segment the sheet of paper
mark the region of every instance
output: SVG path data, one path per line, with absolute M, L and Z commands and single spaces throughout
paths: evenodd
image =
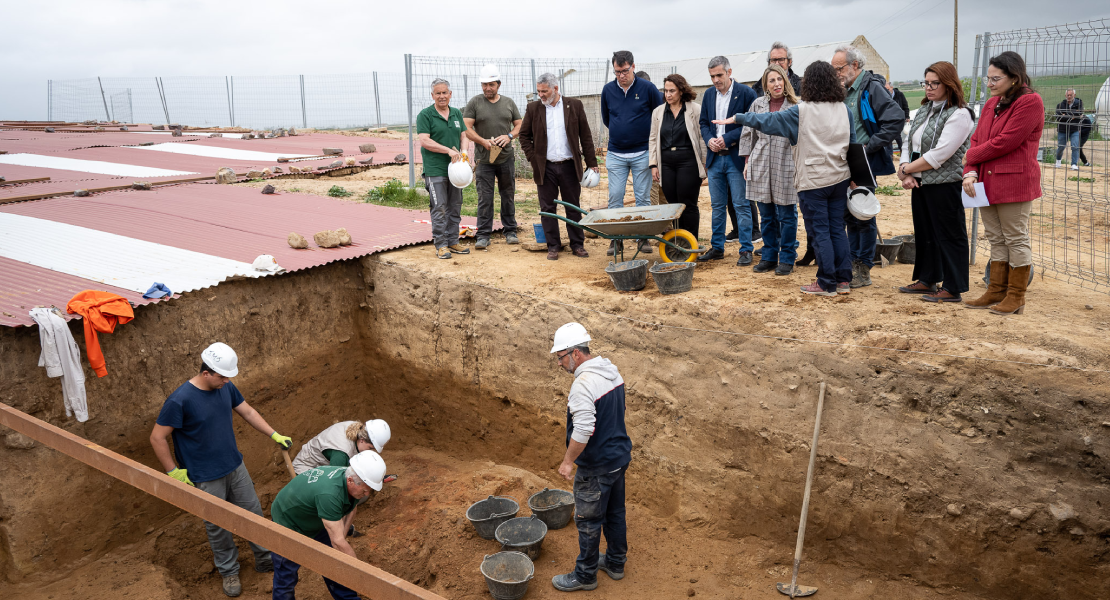
M 969 197 L 965 190 L 961 192 L 962 196 L 962 203 L 965 208 L 979 208 L 988 206 L 988 202 L 984 184 L 980 182 L 974 184 L 975 198 Z

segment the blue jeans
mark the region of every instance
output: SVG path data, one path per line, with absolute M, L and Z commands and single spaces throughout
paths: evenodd
M 606 157 L 606 168 L 608 176 L 608 209 L 624 207 L 624 198 L 626 191 L 629 172 L 631 172 L 633 180 L 633 189 L 636 206 L 650 206 L 651 176 L 648 151 L 634 158 L 623 158 L 615 156 L 610 152 Z
M 1078 164 L 1080 151 L 1080 131 L 1077 129 L 1069 133 L 1058 132 L 1058 147 L 1056 155 L 1057 161 L 1061 160 L 1066 145 L 1070 140 L 1071 148 L 1071 164 L 1074 165 Z
M 856 218 L 849 212 L 845 211 L 844 216 L 850 253 L 852 261 L 858 261 L 870 267 L 874 266 L 874 261 L 877 242 L 878 230 L 876 218 L 872 218 L 866 221 L 862 221 Z M 847 204 L 847 198 L 845 194 L 845 208 Z
M 274 570 L 272 600 L 295 600 L 295 588 L 299 580 L 299 573 L 300 565 L 273 552 L 272 556 Z M 352 590 L 325 577 L 324 579 L 325 584 L 333 599 L 338 600 L 359 600 L 359 595 Z M 331 540 L 325 528 L 312 539 L 331 547 Z
M 601 536 L 603 532 L 607 545 L 606 555 L 609 568 L 620 571 L 624 568 L 627 552 L 627 535 L 625 497 L 625 479 L 626 465 L 615 472 L 594 476 L 575 475 L 574 486 L 576 512 L 575 519 L 579 534 L 580 553 L 576 561 L 575 578 L 580 582 L 588 584 L 596 581 Z
M 754 248 L 752 241 L 752 206 L 746 199 L 746 184 L 741 170 L 734 165 L 730 157 L 718 155 L 707 172 L 711 197 L 712 217 L 712 231 L 711 244 L 712 248 L 723 251 L 726 231 L 727 207 L 730 202 L 736 213 L 737 227 L 741 252 L 751 252 Z
M 791 265 L 797 260 L 797 235 L 798 217 L 795 205 L 780 205 L 769 203 L 757 202 L 757 206 L 761 219 L 761 231 L 763 246 L 761 257 L 762 261 L 779 262 Z
M 813 232 L 813 237 L 808 242 L 814 249 L 817 265 L 817 280 L 823 291 L 835 291 L 837 284 L 850 282 L 852 278 L 852 271 L 848 245 L 845 232 L 845 217 L 852 218 L 847 213 L 847 192 L 849 181 L 845 181 L 837 184 L 813 190 L 799 191 L 798 195 L 804 218 Z

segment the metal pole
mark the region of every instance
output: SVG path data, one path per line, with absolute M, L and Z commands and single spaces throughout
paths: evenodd
M 970 264 L 974 265 L 976 264 L 977 244 L 977 239 L 980 209 L 978 207 L 973 208 L 972 219 L 972 231 L 970 243 Z
M 464 92 L 463 101 L 464 105 L 468 100 L 469 98 L 468 87 L 468 78 L 466 74 L 463 74 L 463 82 Z
M 413 113 L 412 111 L 413 101 L 412 78 L 413 80 L 412 63 L 412 54 L 405 54 L 406 93 L 407 99 L 408 131 L 409 153 L 408 157 L 409 167 L 409 187 L 414 189 L 415 185 L 414 149 L 413 128 Z
M 235 127 L 234 110 L 234 76 L 229 76 L 230 84 L 230 97 L 232 116 L 232 126 Z
M 307 129 L 307 118 L 305 98 L 304 79 L 304 75 L 299 75 L 300 83 L 300 87 L 302 110 L 302 117 L 303 127 Z
M 232 107 L 231 92 L 229 76 L 225 76 L 225 85 L 227 93 L 229 116 L 229 122 L 231 127 L 234 127 L 234 120 Z
M 958 75 L 958 0 L 954 0 L 954 21 L 953 44 L 953 65 L 956 69 Z
M 597 127 L 598 134 L 594 144 L 600 144 L 601 140 L 601 131 L 604 126 L 604 118 L 602 112 L 600 100 L 599 103 L 599 114 L 598 129 Z M 606 65 L 605 76 L 602 83 L 602 87 L 608 83 L 610 64 L 607 60 Z
M 110 121 L 112 120 L 109 112 L 104 91 L 100 76 L 97 77 L 100 90 L 102 96 L 102 100 L 104 105 L 105 113 L 107 120 Z
M 980 86 L 979 73 L 979 65 L 981 45 L 982 40 L 980 35 L 976 35 L 971 86 L 971 89 L 968 97 L 970 103 L 974 106 L 978 100 L 978 91 Z
M 165 93 L 163 84 L 160 77 L 156 77 L 156 82 L 163 107 L 167 126 L 171 123 L 170 118 L 168 111 L 168 104 Z
M 52 80 L 48 80 L 48 121 L 53 121 L 52 112 Z
M 378 83 L 378 73 L 375 71 L 373 74 L 374 95 L 375 101 L 375 105 L 377 121 L 377 125 L 379 128 L 382 126 Z
M 535 66 L 535 59 L 530 59 L 531 67 L 531 72 L 533 91 L 533 98 L 538 97 L 537 78 Z
M 990 32 L 985 32 L 983 35 L 981 72 L 981 77 L 986 77 L 990 54 Z M 981 83 L 980 88 L 980 101 L 985 103 L 986 95 L 986 86 Z
M 132 92 L 132 88 L 127 88 L 127 94 L 129 107 L 130 119 L 130 123 L 134 123 L 135 119 L 133 109 Z

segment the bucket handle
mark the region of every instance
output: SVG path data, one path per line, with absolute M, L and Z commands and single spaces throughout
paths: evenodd
M 508 512 L 497 514 L 491 514 L 487 519 L 494 519 L 514 514 L 513 510 Z M 516 498 L 509 496 L 505 496 L 503 497 L 513 500 L 517 504 L 519 513 L 520 502 Z M 487 500 L 492 501 L 497 497 L 493 495 L 489 495 Z

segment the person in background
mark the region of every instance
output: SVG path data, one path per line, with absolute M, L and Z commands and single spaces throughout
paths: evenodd
M 697 258 L 700 262 L 724 259 L 726 208 L 731 205 L 736 210 L 740 247 L 737 265 L 744 266 L 751 264 L 753 259 L 752 228 L 753 205 L 746 200 L 746 187 L 743 177 L 744 159 L 737 154 L 742 127 L 735 125 L 714 125 L 713 120 L 724 120 L 731 114 L 746 112 L 757 96 L 750 87 L 732 80 L 732 69 L 726 56 L 716 56 L 710 60 L 708 67 L 713 86 L 705 91 L 699 122 L 702 137 L 708 148 L 706 163 L 712 206 L 712 226 L 711 249 Z
M 374 450 L 380 454 L 391 437 L 391 431 L 386 421 L 379 419 L 364 422 L 357 421 L 345 421 L 333 424 L 311 439 L 301 447 L 292 463 L 294 471 L 298 475 L 312 468 L 323 466 L 349 466 L 349 458 L 364 450 Z
M 1042 196 L 1038 159 L 1039 143 L 1046 118 L 1042 97 L 1033 91 L 1024 60 L 1016 52 L 1006 51 L 990 59 L 987 71 L 987 84 L 991 97 L 984 106 L 965 158 L 963 189 L 970 196 L 976 196 L 975 182 L 983 182 L 989 206 L 979 209 L 985 235 L 991 246 L 989 281 L 987 292 L 977 299 L 964 301 L 965 307 L 977 309 L 989 308 L 995 315 L 1021 314 L 1025 306 L 1025 295 L 1030 276 L 1032 257 L 1029 223 L 1033 200 Z
M 475 182 L 478 195 L 476 249 L 485 249 L 489 247 L 494 214 L 493 197 L 495 179 L 500 197 L 500 220 L 504 227 L 506 244 L 519 244 L 515 211 L 515 159 L 512 141 L 519 133 L 522 118 L 518 108 L 511 98 L 498 94 L 501 84 L 499 70 L 496 65 L 488 64 L 481 69 L 480 78 L 482 93 L 470 99 L 463 111 L 467 137 L 475 144 Z M 491 151 L 495 145 L 499 148 L 498 157 L 490 161 Z
M 706 150 L 700 136 L 698 122 L 702 107 L 694 101 L 697 95 L 682 75 L 670 74 L 664 80 L 664 96 L 666 104 L 658 107 L 653 111 L 651 133 L 649 139 L 649 160 L 653 181 L 661 185 L 666 203 L 686 205 L 679 219 L 679 227 L 691 233 L 696 238 L 699 232 L 700 214 L 698 199 L 702 181 L 707 175 L 704 166 Z
M 930 302 L 961 302 L 961 294 L 969 290 L 969 245 L 961 192 L 963 168 L 962 161 L 970 143 L 970 137 L 974 124 L 974 114 L 965 102 L 961 83 L 955 67 L 951 63 L 942 61 L 931 65 L 923 72 L 926 95 L 907 136 L 906 149 L 901 155 L 898 175 L 904 189 L 911 190 L 911 205 L 916 246 L 916 258 L 913 271 L 914 283 L 898 288 L 901 293 L 922 294 L 921 299 Z
M 889 92 L 896 103 L 902 109 L 905 114 L 905 122 L 907 123 L 911 120 L 910 111 L 906 97 L 903 92 L 888 81 L 885 85 L 885 89 Z M 900 134 L 894 141 L 900 153 L 902 149 L 902 140 Z
M 468 160 L 465 153 L 466 125 L 462 113 L 449 105 L 452 93 L 448 80 L 436 78 L 431 82 L 431 95 L 434 103 L 419 112 L 416 122 L 416 129 L 421 148 L 423 175 L 429 198 L 434 244 L 437 257 L 441 259 L 451 259 L 453 254 L 469 254 L 470 250 L 459 243 L 459 227 L 461 220 L 462 190 L 452 185 L 448 177 L 448 168 L 451 163 Z
M 1091 115 L 1084 115 L 1080 123 L 1080 159 L 1083 166 L 1091 167 L 1091 164 L 1084 153 L 1083 148 L 1087 142 L 1092 131 L 1093 125 L 1093 121 Z
M 737 114 L 727 119 L 715 120 L 714 124 L 734 123 L 772 135 L 784 136 L 789 139 L 795 167 L 794 182 L 804 216 L 811 226 L 818 268 L 817 280 L 801 289 L 804 294 L 826 296 L 850 294 L 851 267 L 844 224 L 850 184 L 850 172 L 846 158 L 849 144 L 855 142 L 852 111 L 844 105 L 845 88 L 839 83 L 835 69 L 823 60 L 808 65 L 803 77 L 800 103 L 787 109 L 761 114 Z
M 613 53 L 612 64 L 616 78 L 603 86 L 600 100 L 602 120 L 609 131 L 609 140 L 606 158 L 609 192 L 608 209 L 623 208 L 628 178 L 631 173 L 636 206 L 650 206 L 651 177 L 647 150 L 652 110 L 665 103 L 661 93 L 651 82 L 636 78 L 634 58 L 631 52 L 622 50 Z M 621 241 L 613 239 L 606 254 L 613 256 Z M 647 240 L 641 240 L 640 252 L 650 252 L 651 248 Z
M 770 135 L 746 126 L 740 139 L 738 153 L 745 158 L 745 176 L 748 199 L 756 202 L 761 215 L 763 247 L 760 262 L 753 267 L 754 272 L 761 273 L 773 270 L 777 276 L 792 273 L 797 255 L 797 208 L 798 196 L 794 186 L 794 164 L 789 141 L 786 137 Z M 752 114 L 774 113 L 797 105 L 799 101 L 790 83 L 787 72 L 780 66 L 772 63 L 766 69 L 760 81 L 760 87 L 768 91 L 753 102 L 748 112 Z M 807 237 L 811 235 L 807 221 Z
M 895 173 L 892 155 L 892 142 L 901 136 L 905 123 L 905 114 L 884 87 L 885 80 L 864 69 L 865 57 L 861 51 L 850 45 L 843 45 L 835 49 L 831 63 L 847 93 L 845 101 L 852 113 L 855 137 L 864 147 L 872 173 L 876 177 Z M 870 271 L 873 266 L 878 232 L 877 222 L 875 217 L 863 222 L 849 213 L 845 217 L 852 260 L 853 276 L 851 284 L 852 289 L 871 285 Z
M 1081 146 L 1080 133 L 1083 117 L 1083 103 L 1081 99 L 1077 98 L 1075 89 L 1069 88 L 1065 94 L 1065 99 L 1056 106 L 1055 115 L 1057 124 L 1058 144 L 1056 155 L 1056 168 L 1062 168 L 1061 162 L 1065 147 L 1070 141 L 1071 147 L 1071 170 L 1078 170 Z
M 801 78 L 792 69 L 793 60 L 791 51 L 788 46 L 779 41 L 774 41 L 768 53 L 767 66 L 777 65 L 786 71 L 791 88 L 796 92 L 800 90 L 801 82 Z M 752 87 L 758 97 L 766 94 L 764 88 L 762 80 L 756 82 Z
M 650 205 L 657 205 L 668 202 L 665 198 L 658 180 L 654 178 L 654 173 L 650 193 Z M 650 82 L 651 80 L 650 75 L 645 71 L 640 70 L 635 73 L 636 78 Z M 652 240 L 652 244 L 657 243 Z M 658 110 L 659 106 L 655 108 Z

